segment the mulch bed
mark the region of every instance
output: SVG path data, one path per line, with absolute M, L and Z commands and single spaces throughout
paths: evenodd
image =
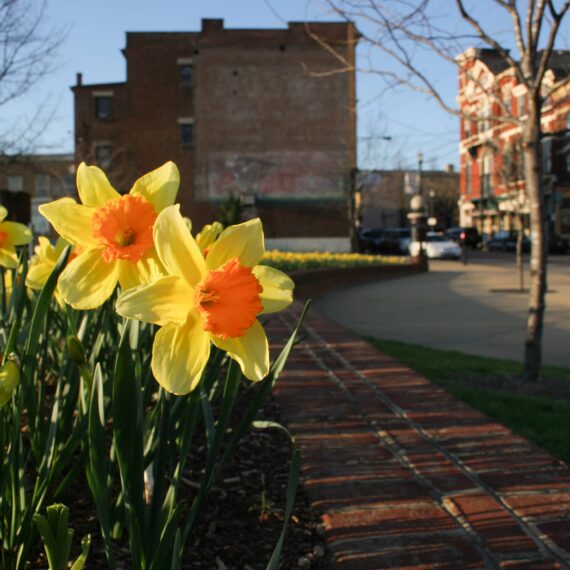
M 292 449 L 288 435 L 279 428 L 253 429 L 244 437 L 234 456 L 228 463 L 206 503 L 199 523 L 187 545 L 187 555 L 182 568 L 196 570 L 250 570 L 265 569 L 281 532 Z M 308 499 L 300 484 L 292 519 L 289 525 L 281 559 L 281 568 L 325 570 L 329 560 L 324 541 L 324 532 L 319 515 L 312 510 Z M 76 530 L 74 540 L 77 546 L 71 551 L 77 556 L 81 537 L 90 532 L 92 536 L 92 545 L 86 568 L 107 568 L 106 560 L 87 483 L 82 475 L 62 502 L 70 507 L 70 527 Z M 202 475 L 202 455 L 205 449 L 203 435 L 200 431 L 194 453 L 189 460 L 190 467 L 185 474 L 186 490 L 181 491 L 182 500 L 191 501 Z M 258 415 L 258 420 L 279 422 L 279 411 L 274 401 L 268 400 Z M 117 554 L 118 568 L 130 568 L 128 547 L 125 543 Z M 43 551 L 38 553 L 30 568 L 48 568 Z M 238 417 L 246 402 L 247 396 L 236 403 L 233 417 Z

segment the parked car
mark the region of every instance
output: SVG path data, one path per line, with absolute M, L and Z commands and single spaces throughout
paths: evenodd
M 469 227 L 453 227 L 445 230 L 445 235 L 461 245 L 465 242 L 465 245 L 474 249 L 478 248 L 481 242 L 481 238 L 477 228 Z
M 395 249 L 394 253 L 404 255 L 409 255 L 409 248 L 411 241 L 411 228 L 393 228 L 386 230 L 386 237 L 392 240 L 394 245 Z
M 564 254 L 568 253 L 570 246 L 568 240 L 567 240 L 559 235 L 554 233 L 549 235 L 548 242 L 548 250 L 550 254 Z
M 442 259 L 444 258 L 459 259 L 461 255 L 461 249 L 457 243 L 444 235 L 432 232 L 428 232 L 426 239 L 422 244 L 424 251 L 429 259 Z M 418 255 L 420 250 L 420 243 L 415 241 L 409 245 L 409 251 L 411 255 Z
M 513 230 L 503 230 L 495 233 L 486 243 L 486 248 L 490 251 L 509 251 L 513 252 L 516 251 L 518 236 L 518 232 Z M 523 236 L 523 241 L 522 246 L 523 252 L 530 252 L 531 243 L 529 239 L 525 236 Z
M 363 252 L 380 254 L 393 255 L 400 254 L 400 244 L 394 235 L 390 235 L 387 230 L 380 228 L 374 228 L 372 229 L 364 229 L 359 232 L 358 241 L 359 239 L 359 250 Z

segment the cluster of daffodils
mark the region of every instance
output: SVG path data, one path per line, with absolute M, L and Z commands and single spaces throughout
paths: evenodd
M 286 271 L 310 269 L 322 267 L 332 267 L 345 268 L 377 265 L 394 264 L 402 264 L 408 262 L 407 258 L 400 256 L 383 256 L 362 254 L 348 253 L 312 252 L 285 252 L 274 250 L 265 252 L 262 261 L 263 264 Z
M 190 232 L 191 222 L 181 216 L 176 200 L 179 184 L 179 173 L 174 163 L 170 162 L 137 180 L 128 194 L 122 196 L 112 186 L 101 169 L 80 164 L 77 174 L 77 184 L 80 203 L 70 198 L 63 198 L 40 207 L 41 214 L 50 222 L 61 237 L 54 247 L 46 238 L 40 238 L 27 278 L 28 287 L 38 289 L 42 287 L 66 245 L 73 247 L 68 263 L 60 277 L 56 294 L 57 300 L 79 310 L 95 309 L 105 303 L 119 284 L 121 292 L 116 303 L 116 311 L 124 317 L 158 325 L 160 329 L 155 336 L 151 365 L 155 377 L 162 387 L 175 394 L 187 394 L 198 384 L 208 360 L 212 343 L 238 362 L 246 378 L 256 381 L 263 379 L 269 371 L 269 354 L 267 337 L 258 319 L 259 315 L 280 311 L 292 302 L 293 283 L 289 277 L 275 268 L 259 265 L 265 253 L 262 225 L 259 218 L 224 229 L 218 222 L 205 227 L 195 239 Z M 0 226 L 0 264 L 16 268 L 17 259 L 14 247 L 31 241 L 29 230 L 19 224 L 4 221 Z

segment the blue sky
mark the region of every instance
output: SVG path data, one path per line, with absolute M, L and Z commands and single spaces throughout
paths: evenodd
M 32 115 L 39 104 L 55 109 L 53 120 L 42 141 L 51 151 L 71 152 L 73 148 L 73 99 L 69 87 L 75 83 L 75 72 L 82 72 L 85 83 L 120 81 L 125 80 L 125 61 L 120 51 L 125 45 L 125 31 L 162 31 L 199 30 L 201 18 L 224 18 L 226 27 L 283 27 L 287 21 L 320 20 L 336 19 L 315 0 L 173 0 L 88 0 L 50 0 L 47 11 L 48 25 L 69 27 L 69 33 L 61 52 L 61 59 L 55 72 L 45 79 L 30 95 L 14 104 L 0 108 L 0 125 Z M 357 80 L 359 155 L 359 167 L 391 168 L 396 167 L 412 168 L 416 165 L 418 152 L 424 152 L 426 168 L 442 168 L 448 163 L 458 163 L 458 120 L 442 111 L 432 99 L 403 88 L 383 93 L 383 85 L 380 79 L 370 74 L 358 73 Z M 434 59 L 431 70 L 442 90 L 453 100 L 456 94 L 457 80 L 455 72 Z M 359 47 L 360 62 L 364 65 L 368 52 Z M 378 137 L 391 136 L 389 142 Z M 484 5 L 491 0 L 478 0 Z

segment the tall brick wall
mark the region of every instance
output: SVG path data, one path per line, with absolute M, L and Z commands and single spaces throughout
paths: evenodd
M 305 23 L 291 23 L 286 30 L 227 30 L 219 20 L 204 20 L 201 32 L 175 33 L 128 33 L 124 53 L 127 63 L 127 79 L 124 84 L 76 85 L 76 159 L 94 162 L 94 145 L 99 141 L 112 141 L 115 150 L 109 174 L 112 181 L 126 190 L 135 178 L 169 160 L 176 161 L 181 173 L 180 200 L 183 212 L 192 218 L 196 227 L 213 219 L 220 204 L 229 193 L 255 195 L 256 213 L 263 218 L 267 235 L 275 237 L 325 236 L 348 236 L 347 183 L 351 169 L 355 167 L 355 73 L 326 73 L 338 67 L 338 61 L 307 33 Z M 310 29 L 350 60 L 354 57 L 354 27 L 344 24 L 309 24 Z M 103 90 L 113 90 L 113 117 L 108 120 L 95 119 L 93 103 L 94 93 Z M 182 145 L 179 123 L 193 119 L 194 137 L 192 145 Z M 180 85 L 180 66 L 189 62 L 193 69 L 192 87 Z

